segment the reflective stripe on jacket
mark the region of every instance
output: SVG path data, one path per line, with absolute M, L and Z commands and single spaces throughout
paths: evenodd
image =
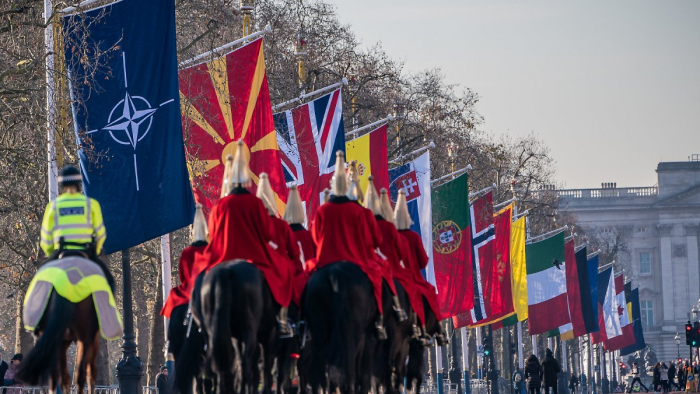
M 59 247 L 59 241 L 62 236 L 65 242 L 85 244 L 92 242 L 93 233 L 95 238 L 95 252 L 99 254 L 106 238 L 106 232 L 99 203 L 95 200 L 78 193 L 64 193 L 48 204 L 43 217 L 41 233 L 41 247 L 48 256 Z M 67 245 L 65 249 L 79 249 L 80 246 Z

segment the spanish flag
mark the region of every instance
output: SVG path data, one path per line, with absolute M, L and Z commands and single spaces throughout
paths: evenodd
M 366 190 L 368 183 L 368 178 L 371 174 L 374 178 L 374 184 L 377 189 L 385 188 L 389 190 L 387 135 L 388 126 L 385 124 L 378 128 L 356 139 L 346 142 L 346 155 L 348 161 L 356 160 L 362 190 Z

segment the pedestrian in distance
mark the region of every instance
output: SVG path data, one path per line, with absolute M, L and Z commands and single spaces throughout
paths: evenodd
M 554 357 L 552 352 L 550 349 L 546 349 L 545 356 L 544 360 L 542 362 L 543 378 L 545 389 L 544 394 L 550 394 L 550 387 L 552 390 L 552 394 L 558 394 L 557 385 L 557 376 L 561 371 L 561 367 L 558 361 Z
M 658 362 L 654 365 L 652 375 L 652 387 L 655 393 L 656 392 L 661 392 L 661 366 Z
M 542 386 L 543 371 L 539 361 L 537 357 L 533 353 L 528 357 L 525 369 L 525 378 L 527 382 L 527 386 L 529 394 L 540 394 L 541 384 Z
M 666 362 L 661 362 L 659 366 L 660 383 L 662 391 L 664 392 L 668 392 L 670 388 L 669 389 L 668 378 L 668 368 L 665 363 Z
M 169 379 L 168 370 L 166 366 L 162 365 L 160 368 L 160 373 L 156 375 L 156 386 L 159 394 L 170 394 L 169 386 L 170 387 L 169 383 Z
M 633 378 L 628 388 L 627 392 L 630 393 L 632 392 L 635 382 L 639 384 L 641 388 L 644 388 L 645 392 L 649 392 L 648 388 L 642 383 L 641 378 L 641 373 L 637 363 L 635 361 L 632 365 L 631 373 L 632 373 Z
M 579 384 L 579 378 L 575 375 L 577 374 L 572 374 L 571 378 L 569 382 L 569 389 L 571 390 L 572 394 L 575 394 L 577 391 Z
M 676 373 L 677 371 L 675 363 L 672 361 L 669 362 L 668 371 L 668 379 L 669 391 L 672 391 L 674 385 L 677 390 L 680 390 L 680 386 L 676 382 L 677 375 Z

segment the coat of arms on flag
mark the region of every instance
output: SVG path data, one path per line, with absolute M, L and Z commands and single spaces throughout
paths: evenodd
M 330 187 L 330 181 L 335 171 L 335 153 L 339 150 L 345 151 L 344 123 L 342 117 L 342 101 L 341 90 L 339 89 L 300 106 L 283 112 L 274 114 L 274 120 L 277 140 L 280 150 L 279 154 L 287 185 L 296 184 L 309 219 L 313 218 L 316 210 L 320 205 L 323 189 Z
M 433 228 L 434 238 L 433 245 L 436 251 L 443 254 L 450 253 L 459 248 L 462 238 L 462 231 L 456 223 L 450 220 L 447 220 L 440 223 Z
M 249 158 L 253 181 L 257 184 L 259 174 L 264 172 L 268 174 L 279 208 L 283 208 L 286 200 L 286 189 L 278 152 L 278 147 L 271 107 L 264 60 L 262 39 L 257 39 L 221 57 L 183 69 L 179 72 L 182 119 L 190 174 L 196 187 L 197 201 L 209 208 L 219 199 L 226 157 L 234 153 L 238 139 L 245 141 Z

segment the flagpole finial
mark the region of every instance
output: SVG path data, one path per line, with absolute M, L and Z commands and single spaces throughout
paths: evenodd
M 398 230 L 408 230 L 413 223 L 408 210 L 405 191 L 402 188 L 399 192 L 394 212 L 394 223 Z
M 381 205 L 380 199 L 378 194 L 374 185 L 374 179 L 373 175 L 368 177 L 369 183 L 364 198 L 364 207 L 368 209 L 376 216 L 382 216 Z
M 208 231 L 206 219 L 203 212 L 203 208 L 202 204 L 196 204 L 196 209 L 192 229 L 191 238 L 191 242 L 193 243 L 201 241 L 206 243 L 208 240 Z
M 332 179 L 331 190 L 331 194 L 338 196 L 345 196 L 348 192 L 348 181 L 345 168 L 345 156 L 343 151 L 338 151 L 336 154 L 336 166 L 334 175 Z
M 392 221 L 394 215 L 390 200 L 386 189 L 382 188 L 380 192 L 380 198 L 381 214 L 387 221 Z
M 303 224 L 306 220 L 306 216 L 303 207 L 301 198 L 298 189 L 297 185 L 292 185 L 289 189 L 286 209 L 283 218 L 290 224 Z
M 270 216 L 277 216 L 277 210 L 274 193 L 272 190 L 268 174 L 266 173 L 261 173 L 259 183 L 257 189 L 256 196 L 261 199 L 267 210 Z

